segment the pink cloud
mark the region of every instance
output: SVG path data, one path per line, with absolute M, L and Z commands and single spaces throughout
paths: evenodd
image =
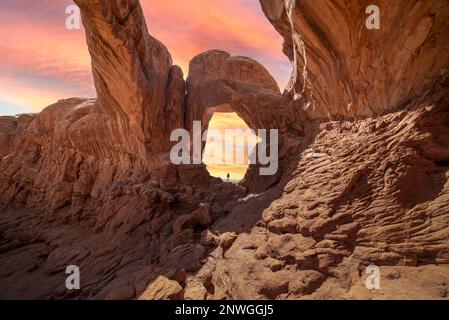
M 91 76 L 90 61 L 83 30 L 66 30 L 65 25 L 65 7 L 73 3 L 68 0 L 43 0 L 39 1 L 9 0 L 2 0 L 0 4 L 0 46 L 0 99 L 13 103 L 39 110 L 55 100 L 76 96 L 86 96 L 91 97 L 95 95 Z M 282 40 L 263 15 L 258 0 L 195 0 L 189 1 L 141 0 L 142 5 L 147 21 L 150 33 L 162 41 L 171 52 L 175 63 L 181 66 L 186 74 L 188 70 L 188 63 L 195 55 L 203 51 L 217 48 L 226 50 L 233 54 L 247 55 L 264 64 L 276 78 L 282 88 L 289 77 L 289 63 L 281 51 Z

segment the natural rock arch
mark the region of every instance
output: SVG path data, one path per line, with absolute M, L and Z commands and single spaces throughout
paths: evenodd
M 192 122 L 200 119 L 205 130 L 213 112 L 236 112 L 247 124 L 252 130 L 275 128 L 285 132 L 295 126 L 299 132 L 302 131 L 301 125 L 300 108 L 293 112 L 291 100 L 280 93 L 277 83 L 267 70 L 259 63 L 249 58 L 240 56 L 232 56 L 227 52 L 219 50 L 211 50 L 200 54 L 193 58 L 190 64 L 187 84 L 186 125 L 191 129 Z

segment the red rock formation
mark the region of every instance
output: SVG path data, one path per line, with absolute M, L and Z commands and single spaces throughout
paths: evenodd
M 96 0 L 77 0 L 76 2 L 80 7 L 86 32 L 89 51 L 92 58 L 92 67 L 98 99 L 97 114 L 92 121 L 96 121 L 96 117 L 105 117 L 104 121 L 106 126 L 105 131 L 119 140 L 112 145 L 120 145 L 126 152 L 144 158 L 147 151 L 160 151 L 167 150 L 167 145 L 163 144 L 167 135 L 175 128 L 183 127 L 184 101 L 184 83 L 181 70 L 177 67 L 173 66 L 170 54 L 163 44 L 149 35 L 140 5 L 137 0 L 112 3 Z M 164 115 L 171 113 L 170 120 Z
M 288 90 L 282 95 L 270 74 L 256 61 L 215 50 L 202 53 L 192 60 L 186 84 L 178 66 L 173 66 L 168 50 L 148 33 L 138 0 L 112 1 L 76 0 L 82 11 L 98 100 L 70 99 L 57 102 L 36 115 L 0 118 L 0 278 L 0 298 L 184 299 L 289 298 L 385 298 L 446 298 L 449 280 L 449 96 L 447 88 L 449 76 L 448 42 L 443 32 L 447 27 L 449 11 L 438 1 L 380 1 L 383 29 L 374 31 L 364 29 L 366 1 L 274 1 L 261 1 L 265 14 L 285 39 L 284 51 L 296 65 Z M 280 168 L 276 176 L 262 177 L 251 167 L 242 185 L 234 186 L 209 177 L 203 166 L 175 166 L 168 163 L 169 134 L 173 128 L 190 128 L 192 120 L 202 120 L 204 129 L 214 111 L 235 111 L 253 128 L 280 129 Z M 382 267 L 382 290 L 368 293 L 364 286 L 364 268 L 370 263 Z M 83 280 L 79 292 L 64 289 L 67 265 L 79 265 Z M 399 293 L 393 290 L 398 282 L 403 290 Z M 411 290 L 419 282 L 423 291 Z
M 295 299 L 311 294 L 316 298 L 347 298 L 351 286 L 359 286 L 358 293 L 365 296 L 379 296 L 380 292 L 368 295 L 361 279 L 367 265 L 398 266 L 404 276 L 419 266 L 433 264 L 441 266 L 435 273 L 423 271 L 435 284 L 449 278 L 448 258 L 449 212 L 448 140 L 438 138 L 448 134 L 449 108 L 433 108 L 413 112 L 403 111 L 377 118 L 352 122 L 329 122 L 321 125 L 320 132 L 298 158 L 294 172 L 284 182 L 281 195 L 264 209 L 259 222 L 250 222 L 231 247 L 221 256 L 221 248 L 217 248 L 199 274 L 210 272 L 216 298 L 283 298 Z M 213 226 L 211 231 L 219 233 L 245 210 L 237 211 Z M 395 286 L 389 279 L 382 278 L 382 286 Z M 249 199 L 246 206 L 256 208 L 254 199 Z M 427 294 L 435 298 L 441 297 L 436 290 Z M 398 296 L 407 297 L 404 292 L 395 292 Z M 408 297 L 418 297 L 410 291 Z M 426 150 L 439 150 L 430 154 Z M 267 193 L 256 197 L 263 199 Z
M 438 0 L 426 1 L 394 1 L 382 0 L 374 2 L 366 0 L 347 1 L 267 0 L 261 0 L 262 7 L 269 20 L 284 38 L 284 52 L 291 60 L 295 67 L 287 91 L 301 101 L 311 118 L 328 119 L 349 119 L 373 116 L 400 109 L 438 101 L 448 88 L 449 43 L 444 35 L 449 25 L 449 13 L 444 2 Z M 381 26 L 379 30 L 369 30 L 364 26 L 368 15 L 364 10 L 373 3 L 380 8 L 381 18 Z

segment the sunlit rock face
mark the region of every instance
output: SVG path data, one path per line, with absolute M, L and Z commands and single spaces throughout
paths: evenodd
M 431 103 L 437 102 L 448 89 L 449 79 L 449 45 L 445 31 L 449 26 L 449 11 L 445 2 L 437 0 L 425 1 L 394 1 L 382 0 L 375 3 L 380 10 L 380 29 L 369 29 L 364 25 L 370 14 L 365 13 L 366 8 L 374 3 L 367 0 L 346 1 L 268 0 L 261 0 L 262 7 L 269 20 L 284 38 L 284 52 L 294 64 L 294 71 L 287 89 L 289 94 L 296 97 L 311 118 L 328 119 L 349 119 L 373 116 L 396 110 L 415 107 L 421 102 Z
M 182 72 L 179 67 L 172 65 L 171 55 L 163 44 L 148 34 L 142 10 L 138 1 L 107 2 L 95 0 L 77 0 L 76 3 L 80 6 L 87 37 L 87 42 L 92 60 L 92 67 L 98 99 L 98 105 L 95 111 L 96 115 L 92 115 L 90 121 L 104 123 L 104 130 L 113 131 L 119 140 L 123 150 L 136 156 L 145 157 L 147 151 L 166 151 L 170 145 L 164 144 L 166 136 L 175 128 L 183 128 L 184 100 L 185 87 Z
M 448 42 L 444 39 L 448 12 L 442 1 L 381 1 L 381 30 L 366 30 L 365 25 L 367 1 L 260 1 L 268 18 L 285 39 L 284 51 L 296 65 L 289 88 L 282 95 L 270 74 L 256 61 L 217 50 L 203 52 L 192 60 L 186 83 L 179 67 L 173 66 L 168 50 L 148 33 L 138 0 L 111 1 L 76 0 L 82 11 L 98 100 L 70 98 L 49 106 L 39 114 L 0 118 L 0 259 L 0 298 L 180 299 L 219 299 L 384 298 L 446 298 L 449 280 L 449 155 Z M 172 165 L 168 158 L 169 134 L 173 128 L 190 128 L 192 120 L 202 120 L 205 129 L 214 112 L 236 112 L 250 128 L 279 129 L 279 170 L 272 176 L 260 176 L 256 166 L 251 167 L 240 186 L 209 177 L 203 165 Z M 84 285 L 78 292 L 64 290 L 65 266 L 79 265 Z M 381 289 L 367 292 L 364 284 L 365 266 L 376 264 L 384 275 Z

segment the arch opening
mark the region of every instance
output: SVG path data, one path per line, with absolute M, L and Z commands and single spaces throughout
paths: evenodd
M 257 136 L 254 131 L 249 128 L 245 121 L 234 112 L 227 111 L 225 112 L 213 112 L 209 121 L 207 131 L 207 136 L 203 156 L 203 161 L 210 175 L 216 177 L 220 178 L 224 181 L 236 183 L 240 182 L 244 177 L 248 169 L 250 162 L 250 155 L 260 140 Z

